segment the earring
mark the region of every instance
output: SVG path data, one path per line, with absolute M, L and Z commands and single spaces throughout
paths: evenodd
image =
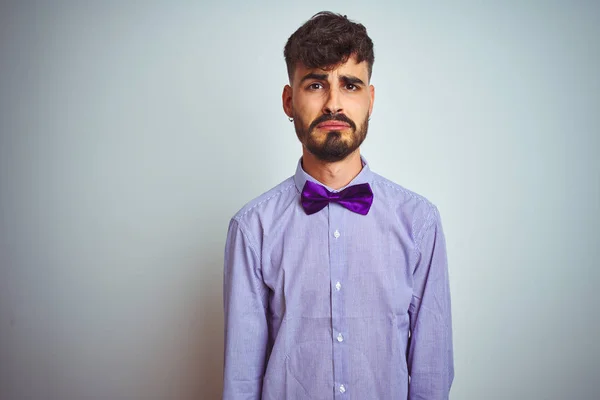
M 291 117 L 288 117 L 288 119 L 291 123 L 292 122 L 295 120 Z

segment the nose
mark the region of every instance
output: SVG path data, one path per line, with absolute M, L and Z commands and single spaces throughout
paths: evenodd
M 338 89 L 333 88 L 329 90 L 328 97 L 324 105 L 323 110 L 323 114 L 334 114 L 341 113 L 343 110 L 341 103 L 340 95 Z

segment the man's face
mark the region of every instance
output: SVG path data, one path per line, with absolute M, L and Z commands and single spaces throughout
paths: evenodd
M 344 63 L 327 70 L 319 68 L 308 68 L 301 64 L 296 65 L 291 86 L 286 85 L 282 96 L 284 109 L 287 115 L 293 118 L 297 136 L 306 149 L 320 160 L 328 162 L 340 161 L 356 150 L 366 137 L 368 126 L 368 119 L 371 113 L 374 99 L 374 89 L 368 80 L 368 68 L 366 62 L 357 63 L 353 55 Z

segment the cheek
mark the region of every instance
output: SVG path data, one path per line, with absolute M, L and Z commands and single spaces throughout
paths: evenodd
M 299 113 L 306 114 L 306 115 L 317 114 L 322 110 L 323 105 L 323 101 L 322 96 L 316 93 L 301 93 L 293 95 L 292 100 L 294 109 Z
M 315 109 L 308 107 L 304 106 L 300 106 L 294 109 L 294 113 L 307 127 L 317 118 L 321 115 L 320 109 Z
M 362 122 L 365 117 L 369 112 L 370 103 L 369 99 L 364 99 L 360 98 L 348 103 L 348 106 L 346 107 L 346 111 L 349 117 L 358 125 L 362 124 Z
M 362 95 L 351 99 L 349 99 L 349 104 L 354 110 L 359 111 L 364 110 L 368 111 L 368 110 L 370 106 L 370 97 L 367 95 Z

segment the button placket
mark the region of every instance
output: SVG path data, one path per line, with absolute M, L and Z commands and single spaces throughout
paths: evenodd
M 345 319 L 345 294 L 342 290 L 342 282 L 346 277 L 347 272 L 344 249 L 345 238 L 342 234 L 344 231 L 344 223 L 348 210 L 335 203 L 329 203 L 329 230 L 330 282 L 331 320 L 332 328 L 331 335 L 333 343 L 333 379 L 336 383 L 334 391 L 341 396 L 347 389 L 345 386 L 340 392 L 340 385 L 348 380 L 348 366 L 349 358 L 347 344 L 347 322 Z

